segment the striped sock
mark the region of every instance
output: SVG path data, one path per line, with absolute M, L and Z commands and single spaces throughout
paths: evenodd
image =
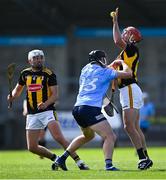
M 80 158 L 77 154 L 74 158 L 73 156 L 73 160 L 76 162 L 80 160 Z

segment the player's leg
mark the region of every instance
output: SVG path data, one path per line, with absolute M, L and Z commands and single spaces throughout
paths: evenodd
M 143 105 L 142 92 L 140 88 L 137 84 L 132 84 L 120 89 L 120 100 L 122 105 L 123 113 L 123 118 L 124 128 L 129 137 L 130 138 L 133 145 L 137 151 L 138 156 L 141 163 L 138 164 L 138 167 L 140 169 L 144 169 L 144 163 L 146 168 L 146 164 L 147 166 L 149 162 L 143 162 L 146 161 L 146 156 L 144 153 L 144 151 L 141 136 L 138 131 L 136 125 L 138 122 L 139 114 L 139 110 L 142 106 Z M 141 165 L 140 167 L 139 164 Z
M 138 119 L 139 114 L 139 110 L 137 109 L 125 109 L 124 112 L 123 117 L 124 127 L 127 133 L 131 140 L 131 141 L 136 149 L 139 158 L 138 167 L 139 169 L 143 170 L 148 168 L 152 166 L 153 163 L 152 162 L 149 158 L 148 160 L 144 152 L 144 146 L 142 142 L 143 141 L 141 136 L 136 126 Z
M 66 149 L 69 145 L 70 144 L 65 138 L 62 132 L 58 121 L 55 120 L 48 123 L 48 128 L 54 139 L 66 150 Z M 84 170 L 88 169 L 86 165 L 85 164 L 84 162 L 85 167 L 84 165 L 84 167 L 80 165 L 80 163 L 84 163 L 83 162 L 77 154 L 77 153 L 73 151 L 73 152 L 69 154 L 73 159 L 76 163 L 77 165 L 80 169 L 84 169 Z M 55 169 L 53 164 L 52 168 L 53 170 Z M 66 169 L 65 166 L 64 169 Z
M 128 109 L 123 110 L 123 120 L 124 128 L 129 137 L 130 138 L 133 145 L 136 149 L 138 149 L 142 148 L 142 145 L 141 138 L 136 128 L 135 123 L 137 118 L 138 112 L 138 110 L 133 108 L 132 109 L 130 108 Z
M 37 114 L 33 115 L 29 114 L 26 119 L 26 132 L 27 146 L 29 151 L 31 151 L 31 152 L 50 159 L 53 161 L 55 160 L 56 156 L 55 154 L 54 154 L 46 148 L 42 146 L 39 145 L 38 142 L 41 129 L 43 130 L 46 126 L 43 125 L 40 120 L 43 116 L 44 114 L 41 115 Z
M 136 128 L 136 123 L 139 111 L 138 109 L 133 109 L 135 108 L 131 109 L 132 108 L 128 109 L 125 109 L 123 112 L 123 118 L 124 128 L 130 139 L 137 152 L 138 156 L 140 160 L 142 159 L 146 159 L 146 157 L 144 153 L 143 145 L 142 144 L 142 140 L 140 135 Z
M 39 145 L 38 142 L 39 137 L 40 133 L 40 129 L 36 130 L 27 129 L 26 132 L 27 146 L 29 151 L 43 157 L 50 158 L 48 159 L 54 160 L 56 157 L 56 155 L 54 154 L 46 148 L 42 146 Z
M 95 134 L 94 134 L 93 130 L 88 127 L 89 128 L 81 128 L 81 129 L 83 133 L 83 134 L 75 138 L 70 144 L 67 149 L 70 153 L 75 151 L 83 145 L 85 144 L 94 138 Z
M 116 136 L 113 131 L 109 123 L 107 123 L 109 122 L 105 120 L 103 121 L 102 121 L 98 123 L 91 126 L 89 127 L 93 130 L 99 135 L 102 137 L 103 141 L 103 149 L 105 160 L 106 165 L 105 168 L 107 170 L 119 170 L 113 166 L 112 162 L 112 158 L 113 154 L 114 146 L 116 140 Z
M 146 150 L 147 149 L 145 137 L 141 129 L 140 128 L 139 118 L 139 114 L 138 112 L 136 119 L 135 126 L 137 130 L 137 131 L 139 134 L 141 138 L 141 141 L 143 149 Z M 139 111 L 139 110 L 138 109 L 138 111 Z
M 67 168 L 65 162 L 69 155 L 73 154 L 73 152 L 74 152 L 83 145 L 88 142 L 92 139 L 94 138 L 94 132 L 89 128 L 82 128 L 82 130 L 83 134 L 75 138 L 70 144 L 67 148 L 65 152 L 56 160 L 56 162 L 60 168 L 61 167 L 63 170 L 67 170 Z M 81 160 L 77 162 L 77 164 L 81 170 L 87 170 L 90 168 Z
M 45 135 L 47 127 L 43 129 L 41 129 L 39 137 L 38 144 L 41 146 L 46 147 L 46 144 Z M 41 156 L 39 157 L 42 159 L 45 157 Z
M 135 125 L 139 114 L 139 110 L 143 103 L 142 95 L 142 91 L 141 90 L 137 84 L 132 84 L 130 85 L 120 89 L 120 101 L 122 106 L 123 112 L 123 120 L 124 128 L 130 139 L 133 145 L 137 151 L 140 160 L 141 159 L 145 159 L 147 157 L 144 155 L 142 143 L 140 135 L 137 130 Z
M 76 149 L 77 149 L 91 140 L 95 137 L 95 135 L 93 131 L 89 128 L 81 128 L 81 129 L 83 133 L 83 134 L 79 136 L 72 141 L 72 142 L 67 149 L 67 150 L 70 149 L 71 149 L 72 152 L 74 149 L 72 151 L 72 147 L 70 147 L 70 145 L 72 146 L 71 144 L 73 143 Z M 89 170 L 89 167 L 81 160 L 77 162 L 78 167 L 82 170 Z
M 59 122 L 57 120 L 53 120 L 48 123 L 48 128 L 51 134 L 56 141 L 65 149 L 68 147 L 69 143 L 65 138 L 61 130 Z
M 77 107 L 74 107 L 72 112 L 75 119 L 79 125 L 81 127 L 85 127 L 83 128 L 82 128 L 83 134 L 75 138 L 71 143 L 65 152 L 56 160 L 55 164 L 58 164 L 63 170 L 67 170 L 66 165 L 65 167 L 65 162 L 69 155 L 71 154 L 82 145 L 91 140 L 94 136 L 94 132 L 88 128 L 88 125 L 86 123 L 86 117 L 88 120 L 88 117 L 90 113 L 87 112 L 89 112 L 89 108 L 86 106 L 81 106 Z M 64 166 L 65 168 L 62 167 Z
M 38 141 L 39 145 L 46 147 L 46 143 L 45 136 L 46 130 L 48 128 L 44 128 L 46 129 L 43 129 L 40 131 L 39 140 Z
M 140 126 L 139 120 L 139 116 L 138 114 L 137 120 L 135 125 L 137 130 L 140 135 L 143 147 L 143 150 L 146 157 L 148 158 L 149 164 L 147 167 L 148 168 L 153 166 L 153 164 L 152 160 L 150 160 L 147 150 L 146 141 L 144 134 L 141 129 Z

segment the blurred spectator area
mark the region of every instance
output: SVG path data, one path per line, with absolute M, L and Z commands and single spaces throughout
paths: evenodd
M 109 27 L 112 25 L 111 19 L 109 16 L 110 11 L 114 11 L 116 7 L 120 7 L 119 8 L 120 23 L 122 27 L 132 25 L 138 27 L 162 27 L 166 26 L 166 15 L 165 11 L 166 5 L 166 1 L 164 0 L 124 0 L 82 0 L 41 0 L 0 0 L 0 34 L 8 35 L 31 34 L 29 35 L 36 34 L 36 35 L 43 34 L 54 34 L 67 33 L 73 26 L 90 27 Z

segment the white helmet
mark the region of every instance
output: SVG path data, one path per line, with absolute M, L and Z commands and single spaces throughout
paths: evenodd
M 35 50 L 30 51 L 28 54 L 28 60 L 29 60 L 36 56 L 43 56 L 44 59 L 44 54 L 42 50 L 35 49 Z

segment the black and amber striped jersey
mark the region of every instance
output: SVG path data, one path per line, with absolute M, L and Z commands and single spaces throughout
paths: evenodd
M 127 44 L 126 48 L 121 52 L 119 56 L 131 69 L 133 73 L 133 74 L 132 78 L 126 79 L 118 79 L 118 84 L 119 88 L 121 88 L 133 83 L 137 83 L 137 71 L 139 60 L 139 51 L 137 47 L 133 43 L 131 44 Z M 122 66 L 121 65 L 120 70 L 122 70 Z
M 38 110 L 37 105 L 42 102 L 45 102 L 50 96 L 51 95 L 50 86 L 54 86 L 57 85 L 57 81 L 56 76 L 51 70 L 45 67 L 41 70 L 36 72 L 32 71 L 32 68 L 28 68 L 23 70 L 20 75 L 18 82 L 20 85 L 25 86 L 26 86 L 26 90 L 27 94 L 26 96 L 27 102 L 27 106 L 28 114 L 33 114 L 38 113 L 49 110 L 55 110 L 54 104 L 49 105 L 45 110 Z

